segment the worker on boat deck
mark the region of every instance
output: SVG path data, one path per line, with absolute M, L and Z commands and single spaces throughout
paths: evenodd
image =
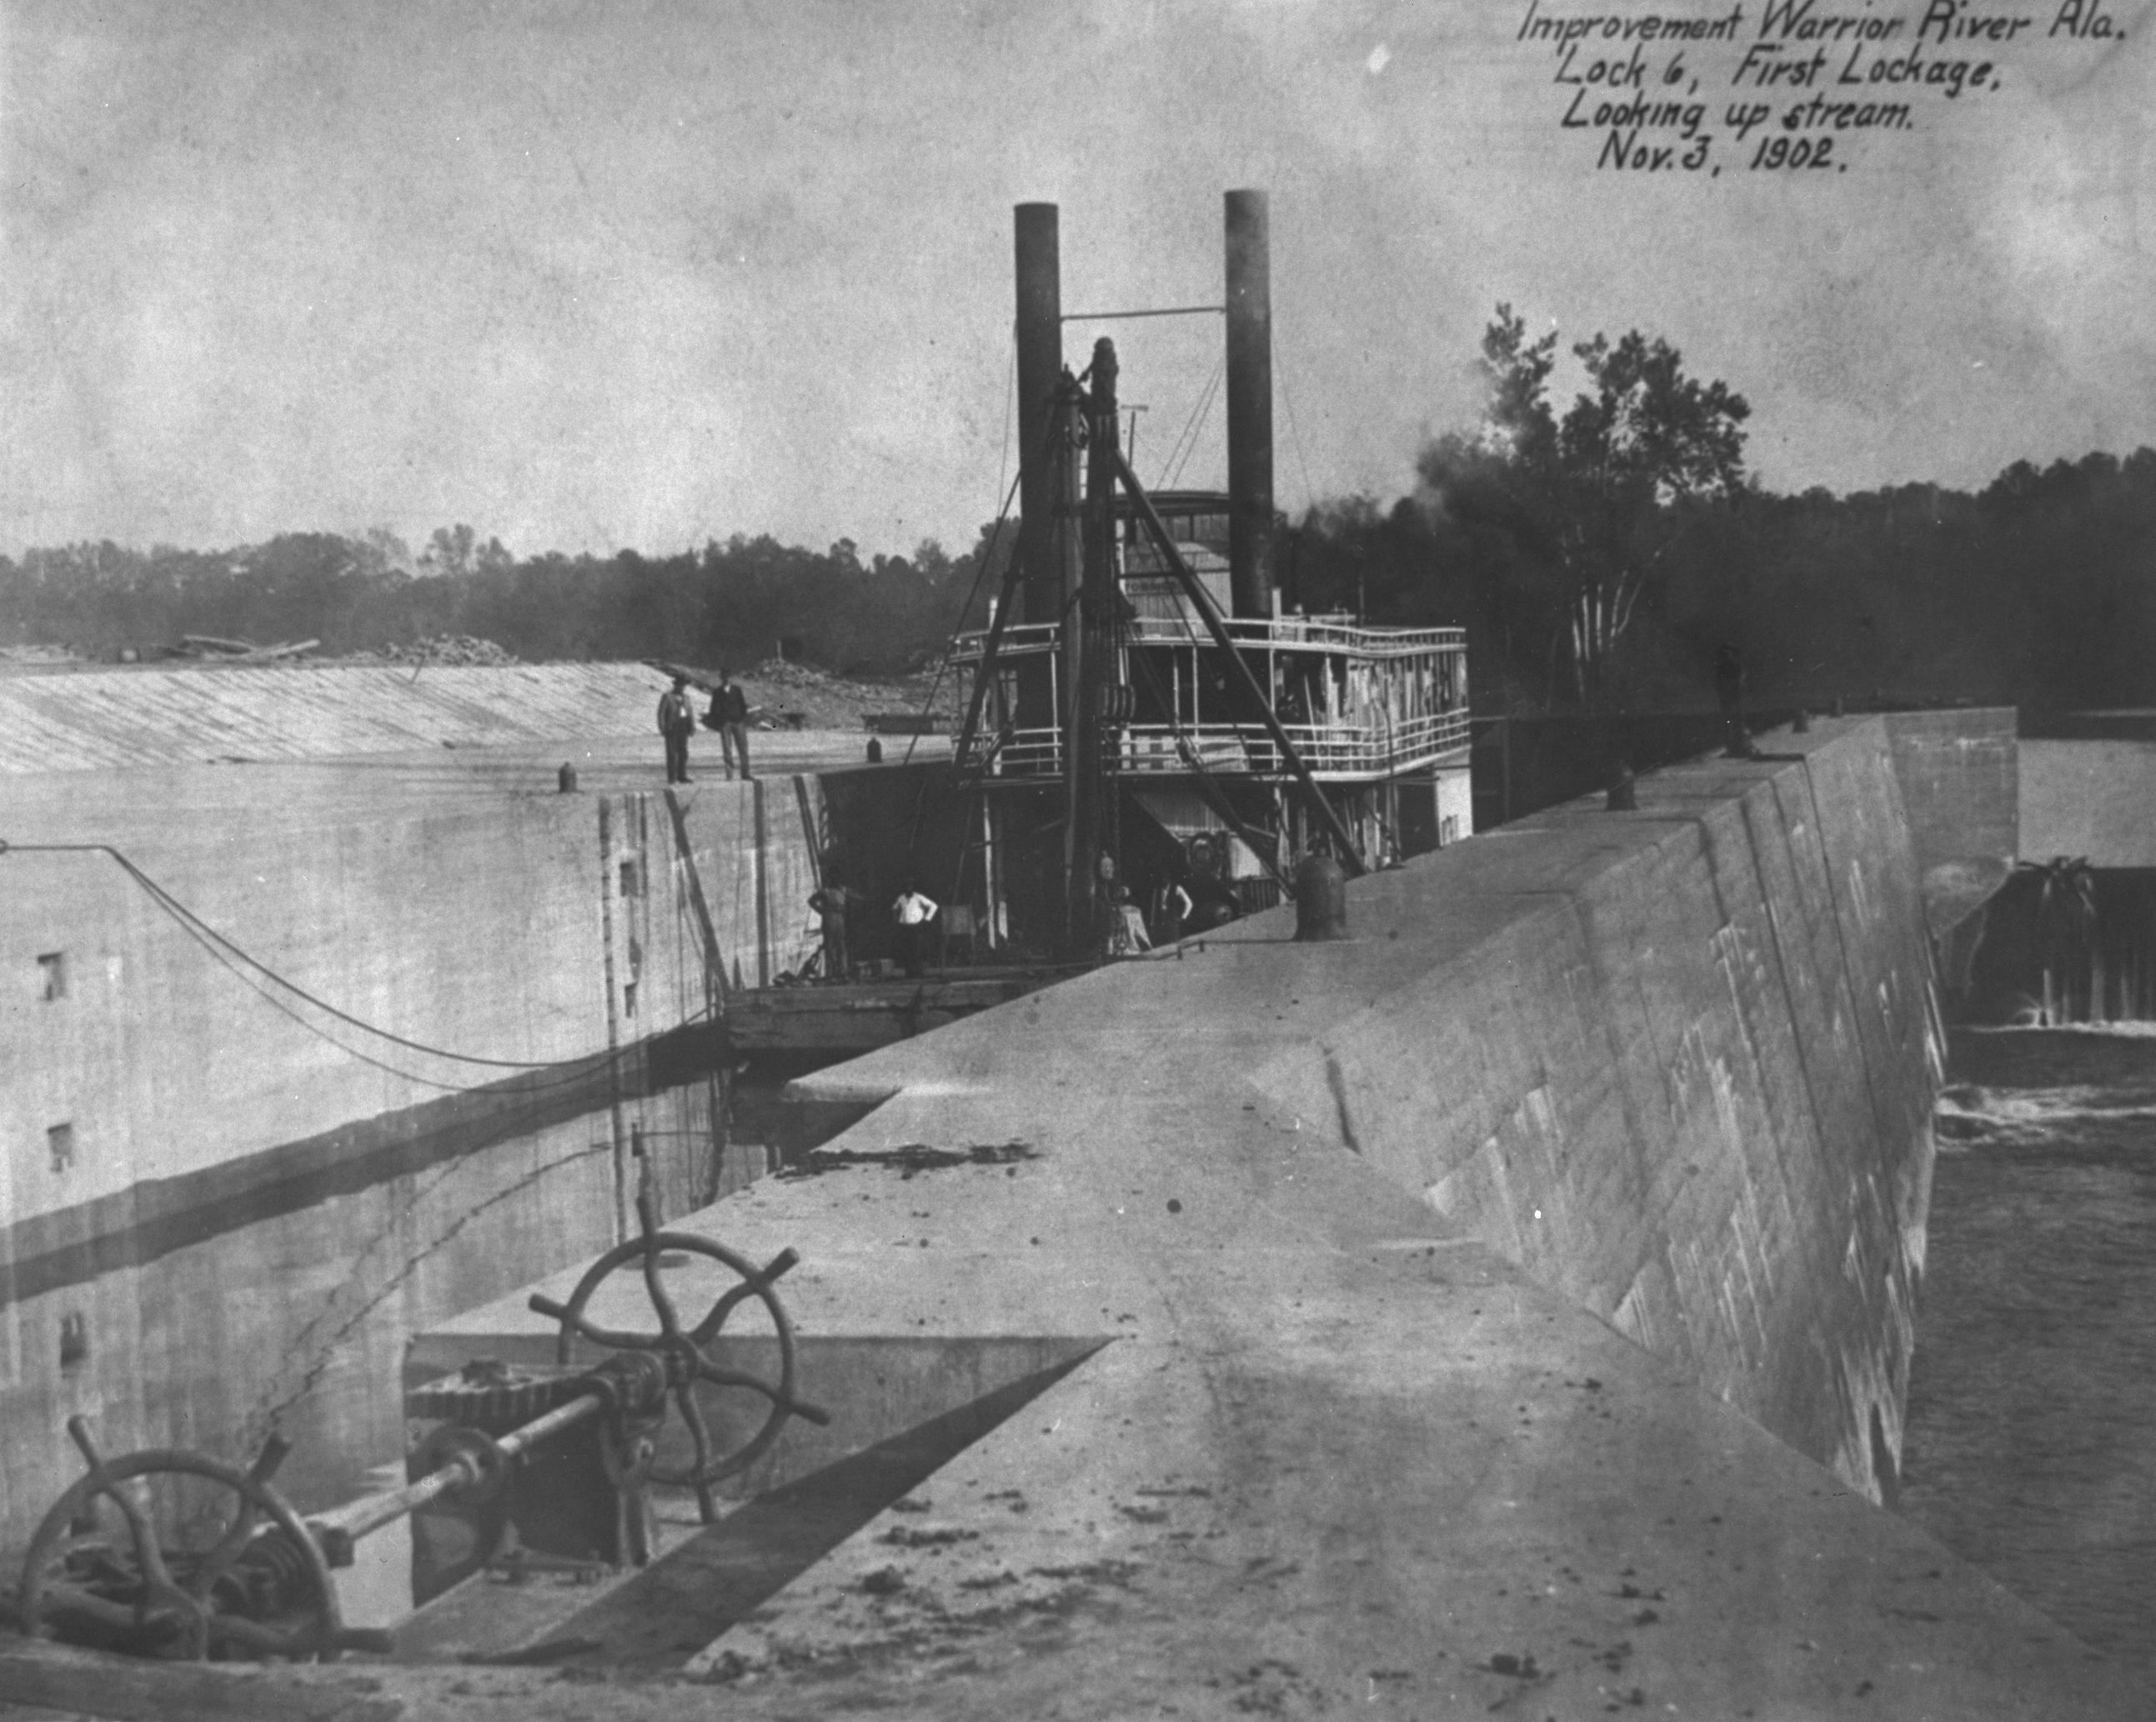
M 658 708 L 658 727 L 665 743 L 668 784 L 690 782 L 688 770 L 689 740 L 695 726 L 693 710 L 686 691 L 687 676 L 677 673 L 672 679 L 672 688 L 660 698 Z
M 1117 884 L 1110 889 L 1110 915 L 1106 954 L 1111 957 L 1137 956 L 1152 948 L 1137 905 L 1131 901 L 1127 888 Z
M 1171 878 L 1158 889 L 1154 920 L 1156 943 L 1169 944 L 1180 938 L 1194 907 L 1194 901 L 1179 878 Z
M 711 726 L 719 731 L 722 741 L 727 777 L 733 776 L 736 755 L 738 751 L 740 776 L 745 781 L 751 779 L 747 733 L 748 710 L 746 695 L 739 685 L 732 682 L 729 673 L 722 668 L 717 688 L 714 693 L 707 720 Z
M 859 894 L 842 885 L 827 882 L 808 899 L 809 907 L 819 915 L 823 945 L 822 966 L 824 977 L 829 981 L 844 981 L 849 973 L 847 913 Z
M 1724 758 L 1756 758 L 1758 751 L 1752 741 L 1745 720 L 1743 705 L 1746 681 L 1745 669 L 1741 653 L 1734 644 L 1723 643 L 1715 653 L 1714 675 L 1727 741 Z
M 938 905 L 919 889 L 917 882 L 911 881 L 894 903 L 894 915 L 898 926 L 906 972 L 910 978 L 921 976 L 925 949 Z
M 1241 917 L 1240 905 L 1230 885 L 1216 878 L 1197 880 L 1193 893 L 1195 906 L 1185 922 L 1184 934 L 1205 932 Z

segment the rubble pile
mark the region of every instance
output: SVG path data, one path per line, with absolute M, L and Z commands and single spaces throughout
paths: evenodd
M 84 661 L 71 646 L 33 643 L 11 646 L 0 646 L 0 664 L 46 667 L 78 664 Z
M 521 660 L 493 641 L 470 636 L 438 635 L 410 644 L 393 643 L 372 653 L 354 654 L 357 658 L 399 664 L 482 667 L 511 665 Z
M 744 673 L 744 678 L 779 686 L 829 686 L 842 679 L 814 666 L 774 657 L 767 659 Z

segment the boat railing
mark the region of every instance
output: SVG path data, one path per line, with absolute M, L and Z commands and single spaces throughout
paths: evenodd
M 1303 763 L 1320 779 L 1368 779 L 1393 776 L 1433 765 L 1470 744 L 1470 714 L 1463 710 L 1417 716 L 1389 725 L 1365 725 L 1330 723 L 1287 723 L 1282 726 Z M 1235 776 L 1286 776 L 1291 771 L 1270 731 L 1255 725 L 1178 725 L 1135 723 L 1114 726 L 1109 732 L 1106 756 L 1111 770 L 1125 775 L 1209 773 Z M 978 736 L 959 763 L 962 769 L 983 770 L 992 778 L 1034 780 L 1060 776 L 1063 769 L 1062 740 L 1056 727 L 1013 728 Z
M 1255 649 L 1338 652 L 1376 659 L 1466 650 L 1466 630 L 1457 628 L 1373 628 L 1317 618 L 1231 618 L 1224 626 L 1235 644 Z M 1133 646 L 1215 649 L 1210 638 L 1194 624 L 1178 618 L 1142 617 L 1127 621 L 1122 632 L 1124 643 Z M 1055 650 L 1060 638 L 1060 624 L 1048 623 L 1007 626 L 998 645 L 998 656 L 1025 655 Z M 988 634 L 983 630 L 959 634 L 952 643 L 952 662 L 963 666 L 980 661 Z

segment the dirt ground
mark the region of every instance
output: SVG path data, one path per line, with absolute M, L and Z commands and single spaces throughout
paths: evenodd
M 754 719 L 791 725 L 793 714 L 800 714 L 800 728 L 859 730 L 870 715 L 917 716 L 931 707 L 931 692 L 933 686 L 932 715 L 943 720 L 937 728 L 947 730 L 957 715 L 954 680 L 947 672 L 938 684 L 933 671 L 887 682 L 855 682 L 811 665 L 772 659 L 742 673 L 737 679 L 745 691 Z
M 904 718 L 930 712 L 944 730 L 957 715 L 954 679 L 947 673 L 939 680 L 932 669 L 890 681 L 855 681 L 808 664 L 769 659 L 739 675 L 756 722 L 778 727 L 859 730 L 870 715 Z M 245 659 L 213 655 L 146 657 L 140 664 L 125 665 L 78 654 L 64 645 L 33 644 L 0 647 L 0 674 L 109 671 L 115 669 L 257 667 L 267 661 L 285 667 L 379 664 L 507 666 L 521 661 L 490 640 L 445 635 L 413 644 L 344 654 L 301 653 L 270 659 Z M 682 664 L 706 687 L 716 682 L 716 671 Z

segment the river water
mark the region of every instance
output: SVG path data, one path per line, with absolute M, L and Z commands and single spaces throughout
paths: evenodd
M 1957 1030 L 1938 1119 L 1939 1140 L 1906 1434 L 1901 1509 L 1950 1547 L 2098 1649 L 2156 1663 L 2156 1022 L 2066 1028 Z

